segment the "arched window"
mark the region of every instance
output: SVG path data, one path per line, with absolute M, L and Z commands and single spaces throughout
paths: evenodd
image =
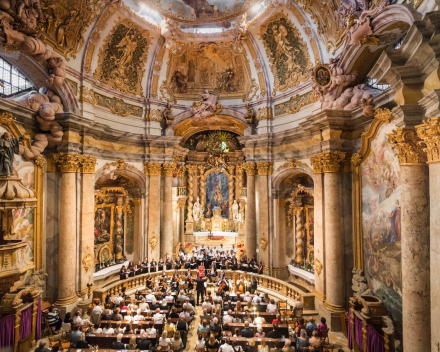
M 33 89 L 33 85 L 18 69 L 10 64 L 6 61 L 0 57 L 0 97 L 7 98 L 22 92 L 29 91 Z

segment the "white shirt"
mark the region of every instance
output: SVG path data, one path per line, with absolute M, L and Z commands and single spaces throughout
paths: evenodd
M 159 345 L 162 346 L 169 347 L 170 343 L 170 339 L 168 338 L 163 339 L 161 336 L 159 339 Z
M 232 323 L 233 319 L 233 317 L 229 315 L 225 315 L 223 318 L 223 323 Z
M 148 294 L 147 296 L 146 294 L 146 300 L 149 301 L 153 301 L 155 298 L 156 297 L 152 294 Z
M 146 318 L 142 315 L 136 315 L 133 317 L 133 321 L 144 321 L 145 319 Z
M 210 302 L 206 302 L 206 301 L 202 303 L 202 309 L 206 309 L 209 310 L 213 307 L 212 306 Z M 214 300 L 216 297 L 213 298 L 213 299 Z M 221 298 L 220 296 L 220 300 L 221 302 Z
M 93 332 L 94 334 L 98 334 L 102 333 L 102 328 L 96 328 L 98 329 L 94 329 Z
M 165 298 L 166 301 L 169 302 L 174 302 L 174 297 L 171 295 L 167 295 Z
M 73 323 L 76 325 L 83 325 L 83 321 L 81 317 L 79 316 L 75 316 L 73 320 Z
M 92 309 L 93 312 L 97 312 L 97 313 L 101 314 L 103 313 L 103 309 L 98 305 L 96 306 Z
M 221 345 L 219 349 L 219 352 L 235 352 L 234 348 L 230 345 L 226 343 L 222 345 Z
M 199 348 L 204 348 L 205 346 L 205 342 L 202 338 L 202 340 L 197 340 L 196 342 L 196 346 L 194 347 Z
M 139 309 L 144 310 L 142 311 L 147 311 L 149 309 L 149 305 L 145 302 L 143 302 L 139 304 Z
M 147 329 L 146 330 L 145 332 L 150 335 L 152 335 L 156 334 L 156 329 L 153 327 Z
M 183 304 L 183 309 L 191 308 L 189 309 L 192 311 L 194 311 L 194 308 L 191 303 L 188 302 Z
M 268 313 L 274 313 L 277 311 L 277 307 L 276 304 L 270 304 L 270 302 L 267 306 L 267 309 L 266 309 Z
M 245 295 L 243 299 L 244 302 L 247 302 L 253 299 L 251 298 L 253 297 Z
M 119 296 L 114 299 L 114 300 L 117 305 L 121 305 L 119 304 L 123 301 L 123 297 Z
M 157 313 L 153 315 L 153 319 L 155 323 L 159 323 L 163 322 L 163 318 L 164 318 L 162 314 L 161 313 Z
M 302 309 L 304 306 L 302 302 L 301 301 L 297 301 L 295 305 L 295 308 L 298 309 Z
M 114 330 L 113 328 L 109 328 L 109 329 L 104 328 L 102 331 L 103 334 L 114 334 Z
M 261 304 L 261 298 L 260 297 L 256 295 L 256 296 L 253 297 L 252 301 L 254 304 L 258 302 L 256 301 L 259 300 Z

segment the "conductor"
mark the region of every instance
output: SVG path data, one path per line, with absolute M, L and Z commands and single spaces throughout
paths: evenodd
M 200 304 L 199 298 L 201 294 L 201 298 L 203 304 L 204 301 L 205 285 L 205 283 L 207 280 L 203 274 L 200 278 L 196 279 L 194 279 L 194 282 L 196 282 L 197 300 L 197 306 L 201 305 Z

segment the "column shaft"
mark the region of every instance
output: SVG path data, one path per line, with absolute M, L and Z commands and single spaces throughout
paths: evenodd
M 167 255 L 173 255 L 173 217 L 172 194 L 172 179 L 173 181 L 172 173 L 174 169 L 173 164 L 164 164 L 164 171 L 165 175 L 164 180 L 164 191 L 163 214 L 163 218 L 161 238 L 161 256 L 165 261 Z
M 149 187 L 148 210 L 148 260 L 151 261 L 154 257 L 155 261 L 159 259 L 160 233 L 160 193 L 161 163 L 147 163 L 149 178 Z
M 324 225 L 324 207 L 323 184 L 323 174 L 319 173 L 314 175 L 314 253 L 315 261 L 314 265 L 315 271 L 315 291 L 313 292 L 318 299 L 324 302 L 325 296 L 325 277 L 326 267 L 322 265 L 325 263 L 325 249 L 324 242 L 325 244 Z
M 245 212 L 246 235 L 245 240 L 245 248 L 247 255 L 251 257 L 256 254 L 256 240 L 257 236 L 256 221 L 256 212 L 255 189 L 255 163 L 246 163 L 247 185 L 246 214 Z

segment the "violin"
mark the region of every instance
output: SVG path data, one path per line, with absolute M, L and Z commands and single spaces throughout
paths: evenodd
M 227 284 L 223 281 L 218 289 L 219 294 L 220 293 L 224 293 L 223 292 L 227 286 Z

